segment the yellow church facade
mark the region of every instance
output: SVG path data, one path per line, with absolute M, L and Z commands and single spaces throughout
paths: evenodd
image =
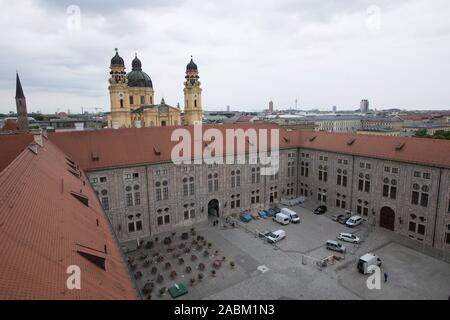
M 155 101 L 152 79 L 142 69 L 142 64 L 137 55 L 132 62 L 132 71 L 127 74 L 125 71 L 125 65 L 116 48 L 116 54 L 111 60 L 109 86 L 111 112 L 108 118 L 108 126 L 111 128 L 120 128 L 166 126 L 189 125 L 201 123 L 203 118 L 201 94 L 202 92 L 200 85 L 197 66 L 192 59 L 187 66 L 184 87 L 185 107 L 184 118 L 182 122 L 182 112 L 180 106 L 174 107 L 165 103 L 163 98 L 158 105 Z

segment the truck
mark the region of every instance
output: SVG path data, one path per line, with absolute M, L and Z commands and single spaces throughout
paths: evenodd
M 376 266 L 380 267 L 381 265 L 381 259 L 377 256 L 371 253 L 364 254 L 366 255 L 361 256 L 357 264 L 357 268 L 360 273 L 365 274 L 371 273 L 369 269 L 370 266 Z

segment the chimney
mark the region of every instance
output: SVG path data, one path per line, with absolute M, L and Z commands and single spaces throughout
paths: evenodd
M 20 131 L 28 131 L 29 129 L 28 116 L 27 112 L 26 99 L 24 95 L 22 87 L 18 73 L 16 75 L 16 104 L 18 119 L 17 124 Z

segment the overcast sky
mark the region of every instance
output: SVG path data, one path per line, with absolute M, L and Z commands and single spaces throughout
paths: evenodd
M 197 0 L 136 0 L 120 1 L 98 0 L 63 1 L 25 0 L 14 1 L 0 0 L 0 113 L 15 110 L 15 71 L 19 71 L 30 111 L 54 112 L 63 111 L 79 112 L 82 106 L 86 108 L 100 107 L 109 112 L 108 76 L 110 60 L 117 46 L 129 70 L 136 51 L 142 62 L 144 71 L 152 78 L 157 102 L 164 97 L 167 104 L 183 103 L 183 84 L 185 68 L 192 53 L 199 68 L 203 91 L 204 110 L 224 110 L 228 104 L 234 109 L 252 111 L 267 108 L 269 100 L 273 100 L 276 108 L 294 107 L 296 97 L 299 108 L 312 107 L 327 110 L 335 105 L 340 109 L 351 109 L 359 105 L 360 99 L 367 98 L 375 108 L 450 109 L 450 0 L 440 0 L 242 0 L 213 1 Z M 75 10 L 68 10 L 70 5 L 77 5 L 81 12 L 79 21 Z

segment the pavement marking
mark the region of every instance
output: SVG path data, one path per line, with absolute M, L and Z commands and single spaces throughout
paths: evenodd
M 257 268 L 261 273 L 264 273 L 270 270 L 266 265 L 262 265 Z

